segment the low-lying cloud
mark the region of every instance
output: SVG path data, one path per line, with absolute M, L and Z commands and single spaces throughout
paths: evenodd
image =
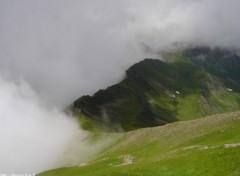
M 78 123 L 75 118 L 67 114 L 55 107 L 51 106 L 36 93 L 27 82 L 21 79 L 12 81 L 10 76 L 7 74 L 2 74 L 6 76 L 0 76 L 0 149 L 0 174 L 32 174 L 41 172 L 55 168 L 69 166 L 78 166 L 89 161 L 97 154 L 114 142 L 122 135 L 118 134 L 103 134 L 93 138 L 89 133 L 80 129 Z
M 59 166 L 56 164 L 60 157 L 68 147 L 69 143 L 78 131 L 78 127 L 73 118 L 68 117 L 63 113 L 57 109 L 52 107 L 46 107 L 44 103 L 25 81 L 18 81 L 18 83 L 10 82 L 0 76 L 0 123 L 0 173 L 34 173 Z
M 132 64 L 147 57 L 158 57 L 157 53 L 162 50 L 191 45 L 207 45 L 213 47 L 218 46 L 239 48 L 240 44 L 239 25 L 238 21 L 240 17 L 240 0 L 150 0 L 146 1 L 132 0 L 123 0 L 119 1 L 105 0 L 100 1 L 94 0 L 83 1 L 75 0 L 43 0 L 39 1 L 27 0 L 0 0 L 0 7 L 0 133 L 0 172 L 7 172 L 33 172 L 53 167 L 56 161 L 64 151 L 68 142 L 76 134 L 77 126 L 73 119 L 68 117 L 58 109 L 64 107 L 83 94 L 91 94 L 100 88 L 104 88 L 123 79 L 124 71 Z M 2 78 L 2 70 L 10 75 L 7 79 Z

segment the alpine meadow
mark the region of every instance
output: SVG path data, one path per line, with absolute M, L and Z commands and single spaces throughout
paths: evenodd
M 147 0 L 124 0 L 120 1 L 98 0 L 43 0 L 39 1 L 27 0 L 0 0 L 0 142 L 0 176 L 161 176 L 240 176 L 240 37 L 239 33 L 240 1 L 232 0 Z

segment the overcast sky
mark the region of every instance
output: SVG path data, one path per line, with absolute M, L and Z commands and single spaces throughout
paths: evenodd
M 143 46 L 147 45 L 154 50 L 171 47 L 173 43 L 180 42 L 187 44 L 194 44 L 221 45 L 230 47 L 234 46 L 239 47 L 240 39 L 239 31 L 240 7 L 240 0 L 150 0 L 146 1 L 136 0 L 123 0 L 119 1 L 105 0 L 90 0 L 86 1 L 82 0 L 0 0 L 0 70 L 6 72 L 14 77 L 21 77 L 26 81 L 42 96 L 52 103 L 64 106 L 80 96 L 84 94 L 91 94 L 95 91 L 101 88 L 105 88 L 110 85 L 117 82 L 123 78 L 125 70 L 132 64 L 147 57 L 152 57 L 150 53 L 143 53 Z
M 239 22 L 240 16 L 240 0 L 121 0 L 117 1 L 107 0 L 0 0 L 0 172 L 37 172 L 54 167 L 58 159 L 66 149 L 69 141 L 74 139 L 78 127 L 74 121 L 59 110 L 69 104 L 74 100 L 84 94 L 91 94 L 101 88 L 105 88 L 123 79 L 125 70 L 134 63 L 148 57 L 160 57 L 155 54 L 159 51 L 176 47 L 176 42 L 185 45 L 207 45 L 212 47 L 219 46 L 240 48 Z M 147 53 L 146 46 L 151 49 Z M 80 136 L 85 136 L 80 130 Z M 82 145 L 90 148 L 81 141 Z M 86 156 L 92 151 L 85 152 Z

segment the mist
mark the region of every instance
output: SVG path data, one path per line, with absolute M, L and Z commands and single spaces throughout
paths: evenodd
M 105 88 L 121 80 L 124 76 L 124 71 L 134 63 L 148 57 L 159 57 L 155 54 L 160 50 L 175 48 L 178 44 L 187 45 L 201 45 L 231 47 L 235 47 L 239 48 L 240 37 L 238 32 L 239 26 L 238 20 L 240 16 L 239 10 L 240 6 L 240 2 L 235 0 L 223 1 L 225 0 L 201 0 L 197 1 L 193 0 L 151 0 L 147 1 L 125 0 L 117 2 L 108 0 L 104 0 L 100 2 L 92 0 L 87 1 L 71 0 L 67 1 L 63 0 L 43 0 L 39 1 L 25 0 L 0 0 L 0 69 L 8 70 L 14 75 L 21 76 L 42 96 L 52 103 L 63 107 L 70 104 L 74 100 L 84 94 L 91 94 L 101 88 Z M 151 48 L 151 52 L 145 52 L 144 46 Z
M 70 115 L 65 113 L 57 107 L 51 106 L 36 93 L 27 82 L 21 79 L 15 81 L 9 80 L 9 75 L 4 73 L 0 78 L 0 108 L 1 106 L 0 116 L 0 174 L 34 174 L 56 168 L 70 166 L 79 166 L 82 164 L 87 164 L 92 158 L 119 138 L 122 134 L 105 134 L 99 135 L 93 140 L 90 133 L 80 129 L 76 119 Z
M 1 140 L 0 149 L 0 169 L 1 173 L 34 173 L 56 167 L 57 162 L 62 154 L 67 149 L 69 141 L 71 141 L 74 135 L 79 131 L 77 123 L 75 122 L 73 118 L 68 117 L 58 109 L 52 107 L 50 108 L 45 106 L 45 104 L 26 82 L 20 80 L 17 82 L 10 82 L 4 78 L 0 77 L 0 105 L 1 109 L 0 114 L 0 142 Z
M 0 172 L 36 172 L 57 166 L 56 162 L 66 150 L 71 140 L 78 134 L 84 138 L 84 133 L 72 118 L 65 115 L 60 109 L 63 109 L 79 97 L 86 94 L 92 94 L 100 88 L 104 88 L 120 81 L 124 76 L 126 69 L 133 64 L 147 57 L 159 58 L 158 51 L 173 49 L 184 46 L 192 46 L 205 45 L 213 47 L 239 48 L 240 44 L 239 25 L 238 20 L 240 16 L 240 1 L 234 0 L 151 0 L 146 1 L 132 0 L 113 1 L 109 0 L 98 1 L 94 0 L 83 1 L 77 0 L 43 0 L 39 1 L 29 0 L 0 0 L 0 121 Z M 98 147 L 92 149 L 100 152 Z

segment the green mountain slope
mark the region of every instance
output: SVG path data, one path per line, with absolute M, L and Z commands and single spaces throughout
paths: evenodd
M 121 176 L 174 176 L 178 175 L 191 176 L 236 176 L 240 175 L 240 112 L 233 112 L 235 113 L 220 114 L 194 120 L 173 123 L 163 126 L 150 128 L 146 128 L 126 133 L 124 137 L 113 146 L 102 154 L 96 159 L 83 165 L 67 168 L 63 168 L 45 172 L 38 175 L 41 176 Z
M 130 67 L 126 72 L 126 77 L 123 81 L 104 90 L 100 90 L 92 96 L 83 96 L 74 102 L 72 108 L 74 112 L 83 116 L 106 126 L 116 128 L 113 124 L 120 124 L 121 128 L 125 130 L 132 130 L 144 127 L 149 127 L 161 125 L 181 120 L 188 120 L 197 118 L 208 115 L 225 112 L 240 110 L 240 57 L 234 52 L 222 49 L 212 49 L 200 47 L 176 52 L 164 52 L 162 55 L 163 61 L 155 59 L 146 59 Z

